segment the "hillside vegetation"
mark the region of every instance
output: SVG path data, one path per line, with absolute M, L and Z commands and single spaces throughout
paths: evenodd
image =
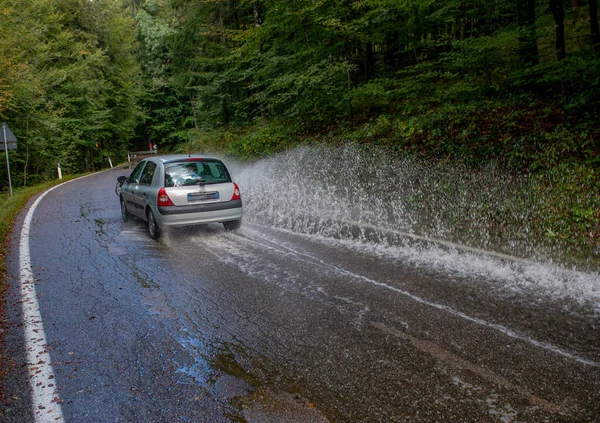
M 600 254 L 600 42 L 596 0 L 447 0 L 0 0 L 0 116 L 19 138 L 19 151 L 10 152 L 14 183 L 21 186 L 54 178 L 57 161 L 68 174 L 104 167 L 125 157 L 125 152 L 158 146 L 160 151 L 220 150 L 242 158 L 264 157 L 306 143 L 341 143 L 378 144 L 397 155 L 413 155 L 436 162 L 457 162 L 474 169 L 491 162 L 517 173 L 531 175 L 537 182 L 536 191 L 548 206 L 545 220 L 539 223 L 539 235 L 574 246 L 584 254 Z M 6 169 L 1 169 L 0 184 L 7 185 Z

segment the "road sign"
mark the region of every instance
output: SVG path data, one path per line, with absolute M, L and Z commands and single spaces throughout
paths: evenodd
M 1 151 L 5 151 L 6 158 L 7 172 L 10 190 L 11 197 L 13 196 L 12 183 L 11 178 L 9 158 L 8 149 L 17 149 L 17 139 L 8 126 L 4 121 L 2 124 L 2 129 L 0 132 L 0 137 L 2 137 L 1 142 L 2 147 Z
M 2 123 L 2 131 L 0 131 L 0 151 L 5 151 L 5 148 L 8 148 L 8 150 L 12 150 L 17 149 L 17 139 L 10 129 L 6 123 Z

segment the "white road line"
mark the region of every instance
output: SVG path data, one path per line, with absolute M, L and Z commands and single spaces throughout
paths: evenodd
M 316 264 L 340 274 L 354 278 L 402 295 L 409 298 L 418 303 L 443 311 L 472 323 L 498 331 L 509 337 L 522 341 L 585 365 L 600 367 L 600 362 L 584 358 L 547 342 L 539 341 L 528 336 L 519 333 L 499 324 L 489 322 L 483 319 L 470 316 L 463 312 L 454 309 L 446 305 L 440 304 L 426 299 L 407 291 L 353 272 L 329 263 L 306 252 L 302 252 L 295 249 L 273 239 L 263 233 L 257 233 L 257 238 L 261 238 L 268 241 L 293 254 L 299 259 L 314 266 Z M 274 248 L 265 245 L 254 239 L 244 237 L 247 241 L 261 245 L 273 250 Z
M 55 189 L 68 183 L 112 170 L 107 170 L 87 175 L 64 182 L 49 189 L 40 195 L 32 205 L 26 216 L 21 230 L 19 251 L 20 281 L 20 288 L 22 300 L 25 346 L 27 354 L 27 364 L 30 377 L 30 385 L 32 392 L 32 404 L 35 423 L 65 423 L 62 411 L 61 403 L 48 349 L 43 321 L 38 303 L 30 256 L 29 234 L 33 215 L 41 200 L 49 193 Z
M 42 199 L 58 185 L 43 193 L 34 203 L 27 214 L 22 227 L 20 241 L 20 288 L 22 297 L 25 347 L 27 354 L 27 364 L 30 377 L 30 384 L 32 392 L 32 401 L 34 417 L 36 423 L 64 422 L 57 386 L 47 346 L 44 326 L 37 299 L 35 284 L 30 258 L 29 235 L 33 215 L 36 208 Z

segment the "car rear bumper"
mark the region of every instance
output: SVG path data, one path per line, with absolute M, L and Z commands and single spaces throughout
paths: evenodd
M 203 204 L 195 204 L 183 206 L 158 206 L 157 209 L 160 215 L 165 216 L 169 216 L 185 214 L 192 214 L 208 212 L 221 211 L 242 208 L 242 200 L 232 200 L 232 201 Z
M 207 223 L 216 222 L 222 222 L 241 219 L 243 212 L 242 203 L 240 199 L 226 202 L 180 206 L 160 207 L 155 207 L 155 218 L 159 226 L 183 226 Z

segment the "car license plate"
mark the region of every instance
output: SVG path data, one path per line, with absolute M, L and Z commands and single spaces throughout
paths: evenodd
M 198 193 L 188 193 L 187 196 L 188 202 L 193 202 L 219 199 L 219 192 L 200 192 Z

